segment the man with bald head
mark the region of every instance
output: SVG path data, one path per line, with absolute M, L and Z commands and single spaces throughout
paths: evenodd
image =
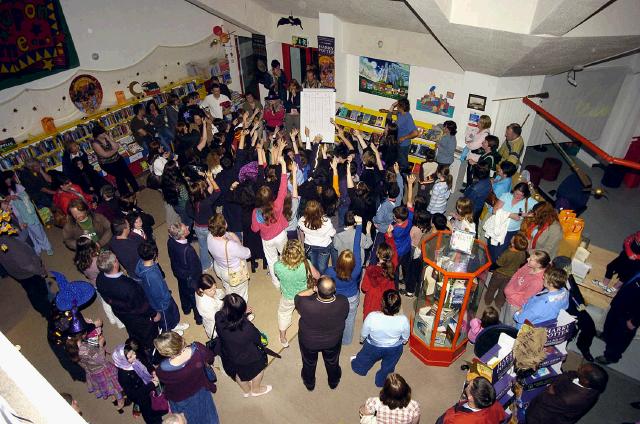
M 303 363 L 301 374 L 304 385 L 311 392 L 315 387 L 315 373 L 319 353 L 322 353 L 328 377 L 328 384 L 331 389 L 335 389 L 340 382 L 341 374 L 339 359 L 345 322 L 349 309 L 348 299 L 344 296 L 337 294 L 335 283 L 331 277 L 321 276 L 314 288 L 299 293 L 294 299 L 295 307 L 300 314 L 298 339 Z

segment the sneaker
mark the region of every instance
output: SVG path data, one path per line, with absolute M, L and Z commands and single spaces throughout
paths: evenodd
M 176 329 L 172 330 L 172 331 L 181 336 L 183 336 L 184 332 L 183 330 L 174 330 Z
M 415 297 L 415 294 L 411 292 L 406 292 L 405 295 L 406 297 L 411 298 Z
M 358 355 L 354 355 L 350 356 L 350 361 L 352 362 L 357 356 Z
M 180 323 L 178 324 L 171 330 L 176 332 L 179 331 L 183 331 L 189 328 L 191 326 L 187 323 Z

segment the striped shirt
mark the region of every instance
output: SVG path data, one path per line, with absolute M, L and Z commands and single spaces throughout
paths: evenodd
M 431 192 L 431 196 L 429 205 L 427 209 L 431 214 L 438 213 L 444 213 L 446 210 L 448 198 L 449 198 L 451 194 L 451 190 L 445 181 L 439 181 L 434 184 Z

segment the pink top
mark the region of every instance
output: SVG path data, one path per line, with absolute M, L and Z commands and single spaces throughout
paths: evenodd
M 471 343 L 475 343 L 476 339 L 478 335 L 482 330 L 481 320 L 477 318 L 475 318 L 470 321 L 470 325 L 469 330 L 467 336 L 469 340 Z
M 262 110 L 264 110 L 263 117 L 266 122 L 267 126 L 271 127 L 282 126 L 285 116 L 285 111 L 284 107 L 278 108 L 275 113 L 272 111 L 271 107 L 266 107 Z
M 420 241 L 423 235 L 423 233 L 421 229 L 413 225 L 410 231 L 411 245 L 414 247 L 420 247 Z
M 476 127 L 475 129 L 470 132 L 465 138 L 465 143 L 468 148 L 472 151 L 478 149 L 482 147 L 482 143 L 485 139 L 490 133 L 488 129 L 483 129 L 482 131 L 478 131 Z
M 505 288 L 504 292 L 507 302 L 511 305 L 520 308 L 533 296 L 543 289 L 543 282 L 544 270 L 534 274 L 530 273 L 531 269 L 529 266 L 525 265 L 518 269 Z
M 283 206 L 287 191 L 287 175 L 282 173 L 277 197 L 274 202 L 274 213 L 276 221 L 270 224 L 263 222 L 258 222 L 257 217 L 258 208 L 254 209 L 252 215 L 252 219 L 251 230 L 260 234 L 262 240 L 272 240 L 284 230 L 288 227 L 288 222 L 283 213 Z

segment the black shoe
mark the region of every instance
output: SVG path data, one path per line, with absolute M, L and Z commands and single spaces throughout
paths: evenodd
M 251 261 L 251 273 L 256 273 L 257 268 L 258 266 L 256 262 L 255 261 Z
M 595 362 L 596 362 L 603 365 L 607 365 L 616 363 L 619 361 L 612 361 L 608 359 L 603 355 L 602 355 L 595 358 Z
M 303 381 L 303 383 L 308 391 L 313 391 L 315 388 L 315 383 L 311 384 L 307 384 L 307 383 Z
M 338 382 L 333 383 L 329 383 L 329 388 L 333 390 L 334 389 L 336 389 L 340 382 L 340 380 L 336 381 Z
M 589 362 L 594 362 L 594 358 L 588 349 L 579 349 L 582 354 L 584 359 Z
M 268 264 L 265 258 L 263 261 L 263 270 L 269 269 L 268 268 Z
M 203 321 L 201 317 L 195 317 L 195 321 L 196 325 L 202 325 L 203 323 Z
M 630 406 L 635 409 L 640 409 L 640 401 L 636 401 L 638 402 L 632 402 L 631 401 Z

